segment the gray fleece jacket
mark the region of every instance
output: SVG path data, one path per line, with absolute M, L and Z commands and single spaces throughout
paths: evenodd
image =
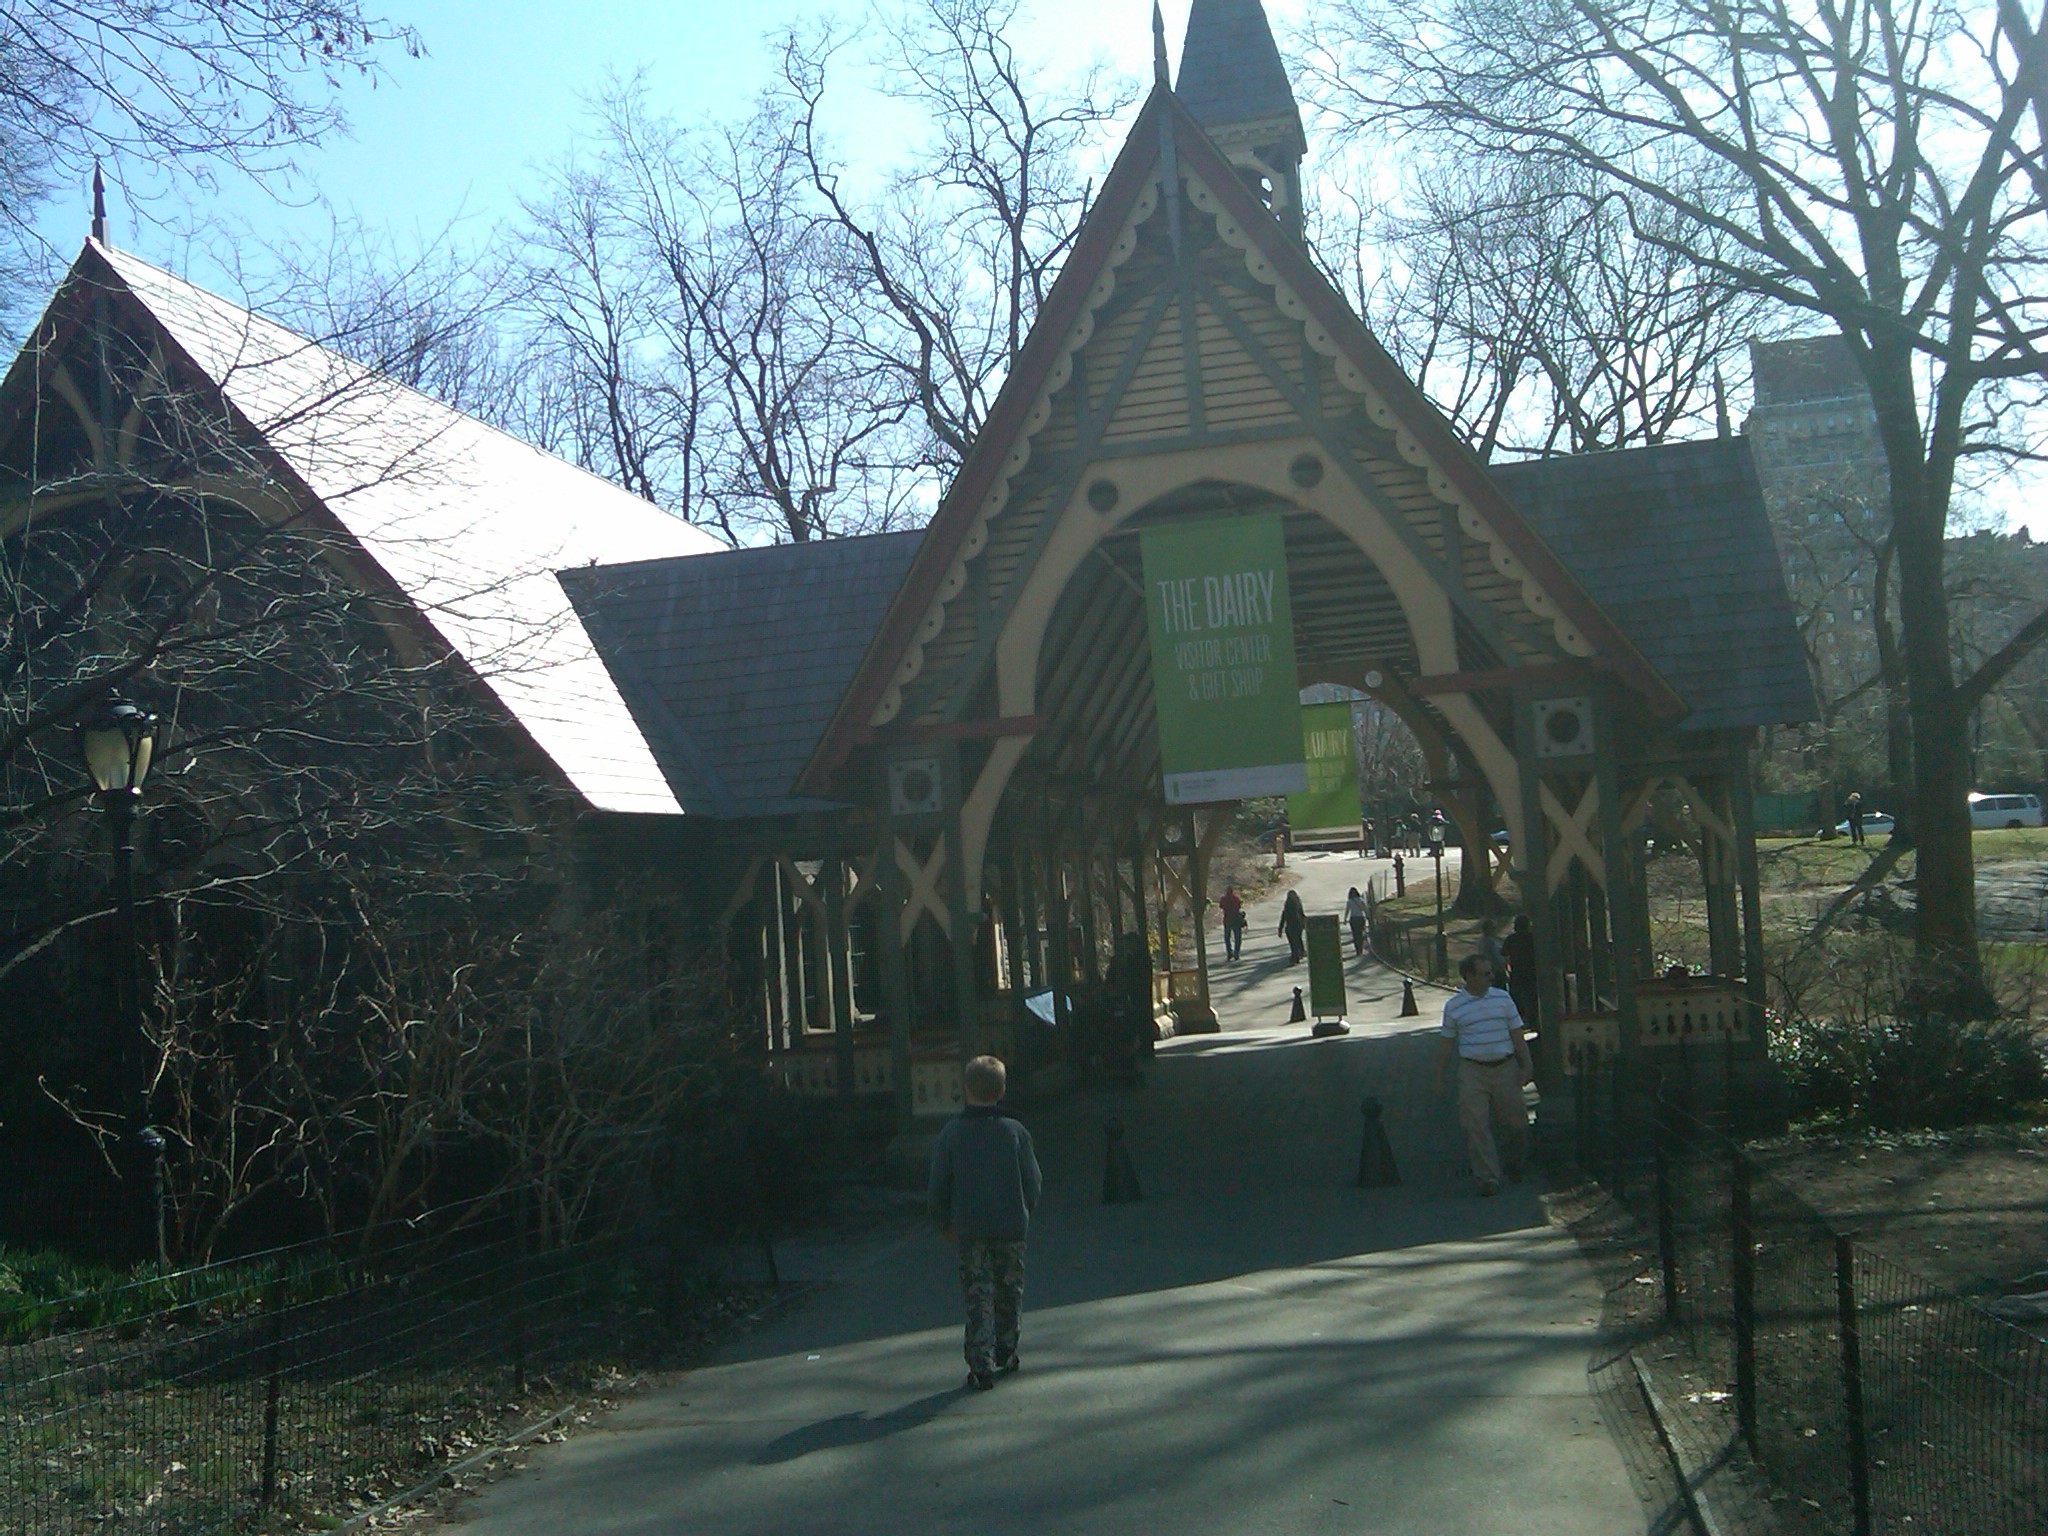
M 933 1153 L 928 1190 L 928 1206 L 934 1222 L 961 1237 L 1023 1242 L 1043 1184 L 1027 1128 L 998 1107 L 970 1105 L 940 1130 Z

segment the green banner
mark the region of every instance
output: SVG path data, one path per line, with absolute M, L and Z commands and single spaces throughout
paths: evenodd
M 1348 701 L 1302 706 L 1300 714 L 1307 779 L 1306 790 L 1288 796 L 1286 807 L 1289 831 L 1293 834 L 1340 829 L 1356 832 L 1360 822 L 1352 706 Z
M 1315 1018 L 1343 1018 L 1346 1012 L 1346 995 L 1342 946 L 1338 918 L 1334 913 L 1308 916 L 1306 934 L 1307 959 L 1309 967 L 1309 1014 Z
M 1265 514 L 1142 530 L 1141 547 L 1165 800 L 1170 804 L 1194 804 L 1297 792 L 1307 788 L 1283 529 L 1279 514 Z

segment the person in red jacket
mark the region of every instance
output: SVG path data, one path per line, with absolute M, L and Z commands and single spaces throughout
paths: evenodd
M 1233 961 L 1240 959 L 1245 920 L 1242 899 L 1235 889 L 1234 884 L 1227 884 L 1218 904 L 1221 915 L 1226 959 Z

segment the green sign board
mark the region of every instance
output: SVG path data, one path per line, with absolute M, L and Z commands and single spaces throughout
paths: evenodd
M 1307 789 L 1283 529 L 1279 515 L 1267 514 L 1142 530 L 1141 547 L 1165 799 L 1170 804 L 1194 804 L 1297 792 Z
M 1287 796 L 1287 816 L 1290 832 L 1297 833 L 1343 828 L 1356 831 L 1360 821 L 1352 706 L 1348 701 L 1302 706 L 1300 713 L 1307 782 L 1305 791 Z
M 1309 1014 L 1316 1018 L 1342 1018 L 1346 1012 L 1346 997 L 1342 948 L 1338 917 L 1334 914 L 1318 914 L 1307 918 L 1306 946 L 1309 969 Z

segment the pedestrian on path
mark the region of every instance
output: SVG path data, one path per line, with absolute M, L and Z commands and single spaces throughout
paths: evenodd
M 1492 985 L 1492 966 L 1482 954 L 1466 955 L 1459 967 L 1463 984 L 1445 1003 L 1439 1032 L 1441 1039 L 1434 1086 L 1440 1096 L 1451 1061 L 1458 1062 L 1458 1108 L 1480 1197 L 1497 1195 L 1503 1175 L 1519 1183 L 1526 1157 L 1527 1114 L 1521 1087 L 1534 1076 L 1521 1018 L 1508 992 Z
M 1357 887 L 1351 887 L 1347 896 L 1345 914 L 1354 942 L 1354 956 L 1362 955 L 1365 945 L 1367 925 L 1367 903 Z
M 944 1238 L 956 1245 L 966 1315 L 964 1341 L 969 1389 L 989 1391 L 998 1376 L 1019 1368 L 1018 1350 L 1028 1228 L 1041 1193 L 1042 1179 L 1029 1130 L 999 1106 L 1006 1087 L 1006 1067 L 999 1058 L 983 1054 L 968 1062 L 962 1073 L 966 1107 L 940 1131 L 934 1147 L 928 1189 L 928 1207 Z
M 1860 792 L 1852 791 L 1847 798 L 1846 805 L 1849 834 L 1852 845 L 1861 845 L 1865 843 L 1863 799 Z
M 1242 899 L 1233 884 L 1227 884 L 1218 905 L 1221 914 L 1226 960 L 1233 961 L 1240 960 L 1243 935 L 1246 924 Z
M 1287 939 L 1290 951 L 1290 965 L 1299 964 L 1305 954 L 1305 910 L 1298 890 L 1290 890 L 1284 902 L 1277 933 Z

